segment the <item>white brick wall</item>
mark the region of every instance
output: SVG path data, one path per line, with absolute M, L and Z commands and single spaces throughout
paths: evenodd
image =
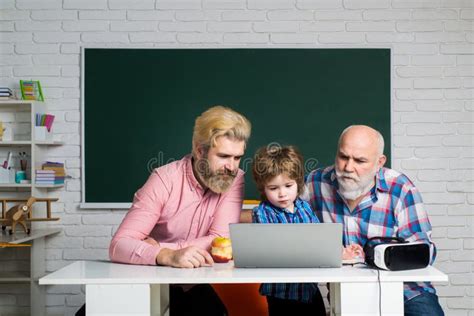
M 474 12 L 472 0 L 178 0 L 1 0 L 0 7 L 0 83 L 18 89 L 18 79 L 32 78 L 41 80 L 49 108 L 59 117 L 55 129 L 68 145 L 51 149 L 51 157 L 64 160 L 71 176 L 54 209 L 55 215 L 60 216 L 64 232 L 47 240 L 48 255 L 47 268 L 52 271 L 78 259 L 106 259 L 108 242 L 124 215 L 124 211 L 87 211 L 77 208 L 80 201 L 80 117 L 79 57 L 81 45 L 124 45 L 189 47 L 211 45 L 272 46 L 277 45 L 326 47 L 342 45 L 370 47 L 377 45 L 392 45 L 393 51 L 393 166 L 408 174 L 421 190 L 434 228 L 433 234 L 439 249 L 436 266 L 451 276 L 449 284 L 437 286 L 446 315 L 474 315 L 474 223 L 474 101 L 474 35 L 473 28 Z M 52 315 L 72 315 L 85 299 L 81 288 L 74 286 L 54 286 L 48 288 L 48 313 Z M 24 299 L 25 287 L 0 286 L 0 312 L 20 313 L 27 311 L 28 300 Z M 24 261 L 25 256 L 17 252 L 6 259 Z

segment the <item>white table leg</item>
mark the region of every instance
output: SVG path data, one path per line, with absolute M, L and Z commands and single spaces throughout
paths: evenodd
M 330 312 L 330 316 L 334 316 L 339 315 L 341 314 L 340 307 L 341 307 L 340 300 L 340 283 L 330 283 L 329 286 L 329 292 Z
M 366 283 L 331 283 L 330 287 L 331 315 L 352 316 L 359 316 L 380 315 L 380 309 L 382 316 L 403 316 L 404 311 L 403 288 L 403 282 L 381 282 L 381 304 L 379 307 L 379 283 L 369 282 Z
M 152 311 L 158 311 L 160 312 L 151 315 L 161 315 L 165 316 L 169 315 L 169 284 L 151 284 L 151 298 L 152 296 L 151 305 Z
M 140 316 L 159 316 L 164 315 L 167 311 L 169 303 L 169 294 L 168 285 L 151 284 L 99 285 L 88 284 L 86 287 L 86 314 L 89 316 L 127 315 Z
M 40 286 L 37 280 L 45 275 L 45 237 L 41 237 L 36 239 L 32 241 L 32 246 L 30 250 L 30 275 L 31 279 L 30 284 L 30 305 L 31 315 L 36 315 L 41 316 L 46 315 L 45 301 L 46 301 L 45 297 L 46 289 L 44 286 Z

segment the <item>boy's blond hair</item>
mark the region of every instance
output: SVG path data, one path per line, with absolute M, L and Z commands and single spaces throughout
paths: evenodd
M 277 176 L 283 174 L 296 182 L 298 189 L 298 196 L 304 191 L 304 165 L 303 158 L 298 149 L 293 146 L 286 146 L 282 147 L 278 146 L 267 146 L 259 149 L 255 155 L 252 167 L 253 177 L 255 181 L 262 198 L 266 200 L 265 190 L 265 185 L 272 179 Z
M 192 151 L 195 158 L 197 148 L 202 148 L 204 152 L 208 152 L 210 148 L 215 146 L 217 138 L 221 136 L 226 136 L 233 140 L 244 141 L 246 144 L 251 134 L 251 123 L 242 115 L 227 107 L 221 106 L 213 106 L 196 118 L 194 127 L 192 143 L 193 145 Z

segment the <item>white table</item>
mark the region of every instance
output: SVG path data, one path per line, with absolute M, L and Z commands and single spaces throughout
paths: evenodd
M 308 282 L 331 283 L 331 315 L 379 315 L 379 288 L 377 271 L 364 267 L 351 267 L 315 269 L 250 269 L 234 268 L 233 262 L 195 269 L 181 269 L 166 267 L 129 265 L 94 261 L 78 261 L 40 279 L 39 283 L 43 285 L 74 284 L 82 284 L 86 286 L 86 311 L 88 316 L 101 315 L 161 315 L 166 313 L 169 303 L 168 284 L 227 283 L 288 283 Z M 394 272 L 380 271 L 380 278 L 382 315 L 403 315 L 403 281 L 421 281 L 448 282 L 448 276 L 431 266 L 425 269 Z

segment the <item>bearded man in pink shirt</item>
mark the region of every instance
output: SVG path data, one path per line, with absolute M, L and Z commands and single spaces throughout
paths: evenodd
M 109 253 L 111 260 L 115 262 L 143 265 L 162 265 L 180 268 L 195 268 L 214 264 L 208 251 L 214 238 L 220 236 L 229 237 L 229 223 L 238 223 L 242 207 L 244 183 L 243 171 L 238 168 L 251 132 L 251 123 L 242 115 L 224 106 L 215 106 L 202 113 L 195 121 L 192 143 L 192 154 L 154 170 L 143 187 L 135 193 L 133 204 L 117 231 L 110 244 Z M 205 309 L 214 304 L 208 299 L 219 299 L 209 285 L 198 285 L 189 290 L 182 287 L 170 287 L 171 315 L 184 314 L 192 310 L 208 315 L 223 313 Z M 203 301 L 198 308 L 190 306 L 197 301 Z M 188 309 L 180 311 L 181 307 Z

